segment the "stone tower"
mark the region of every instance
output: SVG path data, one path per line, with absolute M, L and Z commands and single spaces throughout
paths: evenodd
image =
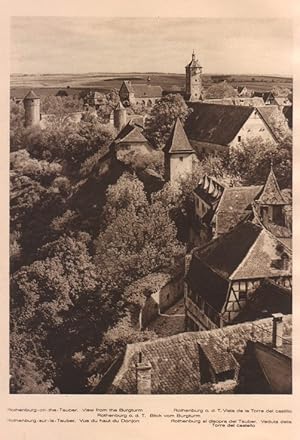
M 195 56 L 194 50 L 192 54 L 192 59 L 190 63 L 186 67 L 186 94 L 187 100 L 192 101 L 199 101 L 202 97 L 202 68 Z
M 169 139 L 168 139 L 164 148 L 165 166 L 165 179 L 172 183 L 179 180 L 185 176 L 185 175 L 192 174 L 194 164 L 196 160 L 195 152 L 190 143 L 181 122 L 179 118 L 177 118 L 170 135 Z
M 35 125 L 39 125 L 40 121 L 40 98 L 32 91 L 30 91 L 25 97 L 23 101 L 24 106 L 25 110 L 25 127 L 33 126 Z
M 117 131 L 120 132 L 122 128 L 126 125 L 127 121 L 127 113 L 125 108 L 120 101 L 118 105 L 115 109 L 113 113 L 113 115 L 114 125 Z

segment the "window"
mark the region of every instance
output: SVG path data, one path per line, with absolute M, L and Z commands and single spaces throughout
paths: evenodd
M 240 291 L 239 295 L 239 299 L 242 301 L 242 300 L 246 300 L 247 299 L 247 295 L 246 291 Z
M 238 142 L 241 142 L 241 136 L 238 136 Z
M 181 157 L 179 157 L 180 161 L 183 161 L 183 157 L 179 156 Z

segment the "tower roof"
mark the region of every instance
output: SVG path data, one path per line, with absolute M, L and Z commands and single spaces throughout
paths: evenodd
M 286 205 L 286 202 L 281 192 L 275 175 L 273 171 L 273 167 L 271 166 L 270 172 L 267 179 L 262 191 L 257 201 L 262 204 L 273 205 Z
M 170 153 L 185 152 L 194 152 L 194 151 L 188 139 L 181 122 L 179 118 L 178 117 L 174 125 L 170 136 L 167 142 L 165 147 L 165 151 Z
M 120 100 L 117 106 L 116 106 L 115 110 L 125 110 L 125 108 Z
M 24 98 L 25 99 L 39 99 L 39 97 L 35 94 L 33 90 L 31 90 L 31 92 L 30 90 Z
M 200 68 L 201 66 L 199 62 L 196 58 L 194 51 L 193 51 L 192 55 L 192 59 L 191 62 L 185 67 L 198 67 Z

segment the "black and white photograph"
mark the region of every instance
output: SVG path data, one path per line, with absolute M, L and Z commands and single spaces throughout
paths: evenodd
M 10 394 L 100 394 L 151 395 L 232 394 L 237 395 L 292 394 L 292 240 L 293 22 L 287 18 L 218 18 L 15 16 L 10 21 L 10 245 L 9 376 L 7 382 Z

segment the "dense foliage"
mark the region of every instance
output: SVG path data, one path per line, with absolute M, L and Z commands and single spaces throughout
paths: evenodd
M 177 118 L 178 118 L 184 123 L 191 110 L 189 110 L 182 96 L 178 94 L 168 94 L 160 99 L 153 107 L 149 116 L 146 120 L 146 126 L 145 133 L 154 146 L 159 149 L 163 148 L 171 132 L 173 125 Z
M 42 103 L 43 109 L 55 116 L 44 128 L 24 128 L 24 111 L 22 105 L 11 103 L 10 207 L 11 211 L 11 288 L 10 353 L 11 393 L 83 393 L 93 389 L 113 360 L 120 355 L 126 344 L 155 337 L 154 332 L 138 332 L 134 319 L 132 298 L 128 294 L 131 286 L 141 278 L 157 272 L 170 272 L 179 264 L 184 253 L 184 228 L 192 202 L 191 195 L 200 175 L 207 173 L 230 184 L 257 184 L 265 182 L 271 159 L 281 187 L 291 187 L 292 140 L 280 118 L 274 120 L 279 144 L 264 143 L 259 139 L 248 142 L 226 154 L 204 156 L 192 175 L 176 186 L 167 184 L 155 194 L 136 176 L 147 168 L 151 170 L 162 172 L 162 148 L 177 117 L 184 121 L 189 111 L 181 95 L 168 95 L 157 102 L 147 120 L 146 134 L 158 149 L 151 157 L 133 157 L 130 151 L 122 164 L 114 157 L 108 162 L 101 160 L 109 155 L 110 146 L 116 134 L 110 125 L 105 123 L 117 99 L 113 92 L 104 96 L 98 110 L 98 116 L 92 111 L 87 111 L 82 121 L 75 123 L 66 119 L 68 112 L 80 111 L 83 102 L 67 97 L 45 98 Z

